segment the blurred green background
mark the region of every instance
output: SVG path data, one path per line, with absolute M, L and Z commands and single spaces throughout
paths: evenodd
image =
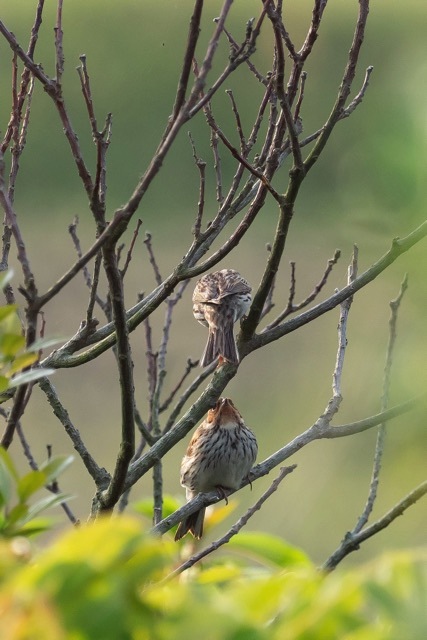
M 417 0 L 376 0 L 373 4 L 353 95 L 359 90 L 367 65 L 375 66 L 367 94 L 354 115 L 338 124 L 325 152 L 303 185 L 277 285 L 276 310 L 286 303 L 289 284 L 289 260 L 297 262 L 297 300 L 304 298 L 318 281 L 337 247 L 343 255 L 322 297 L 343 285 L 354 242 L 360 248 L 360 271 L 366 268 L 389 248 L 393 236 L 404 236 L 425 219 L 426 181 L 426 98 L 427 88 L 425 26 L 427 7 Z M 127 200 L 155 150 L 172 108 L 192 4 L 189 0 L 95 0 L 64 3 L 65 100 L 88 165 L 94 170 L 95 154 L 76 69 L 81 54 L 86 54 L 99 124 L 108 112 L 113 112 L 113 135 L 108 157 L 108 215 Z M 343 382 L 344 400 L 338 422 L 358 420 L 379 411 L 385 352 L 388 338 L 389 300 L 397 295 L 404 273 L 409 274 L 409 287 L 399 317 L 391 400 L 393 404 L 426 390 L 426 245 L 424 241 L 356 297 L 349 320 L 349 343 Z M 336 351 L 338 310 L 246 359 L 227 391 L 258 436 L 260 461 L 312 424 L 328 403 Z M 299 467 L 250 524 L 251 529 L 266 528 L 303 547 L 318 562 L 331 553 L 362 510 L 369 485 L 375 431 L 350 438 L 313 444 L 294 457 Z M 37 85 L 33 101 L 32 119 L 16 191 L 16 207 L 39 289 L 43 292 L 76 258 L 66 227 L 77 214 L 83 249 L 93 242 L 94 224 L 57 115 L 49 97 Z M 214 175 L 207 128 L 200 114 L 181 134 L 139 209 L 143 232 L 151 231 L 162 275 L 167 275 L 189 246 L 198 197 L 198 179 L 187 134 L 191 130 L 199 154 L 208 162 L 206 220 L 216 211 Z M 75 425 L 99 463 L 111 471 L 120 431 L 119 395 L 113 356 L 108 353 L 80 369 L 57 371 L 53 381 Z M 305 135 L 321 127 L 334 103 L 352 36 L 358 2 L 329 2 L 312 57 L 307 65 L 308 77 L 302 113 Z M 425 478 L 427 448 L 425 412 L 402 417 L 390 424 L 375 515 L 379 515 Z M 188 357 L 199 357 L 207 335 L 191 316 L 191 285 L 175 315 L 169 352 L 166 390 L 172 389 Z M 277 212 L 271 200 L 234 254 L 220 266 L 235 266 L 256 286 L 261 277 L 266 256 L 265 245 L 272 240 Z M 70 444 L 38 389 L 34 390 L 36 400 L 22 420 L 36 456 L 44 459 L 46 443 L 52 443 L 56 454 L 69 451 Z M 417 505 L 385 532 L 366 543 L 351 562 L 376 554 L 381 548 L 425 544 L 426 502 Z M 82 278 L 77 278 L 46 310 L 46 334 L 73 335 L 85 315 L 87 294 Z M 259 106 L 261 90 L 246 68 L 241 68 L 223 89 L 233 89 L 247 132 Z M 132 307 L 139 291 L 149 292 L 155 282 L 140 235 L 126 283 L 127 304 Z M 0 17 L 26 48 L 35 10 L 34 0 L 22 0 L 18 3 L 2 3 Z M 86 518 L 94 487 L 78 459 L 63 480 L 63 490 L 78 494 L 73 504 L 78 517 Z M 144 332 L 142 326 L 132 335 L 137 402 L 146 417 L 147 397 Z M 50 75 L 54 75 L 53 29 L 56 3 L 50 2 L 46 8 L 36 59 Z M 0 43 L 0 126 L 4 132 L 10 114 L 11 51 L 2 39 Z M 311 14 L 311 1 L 287 2 L 287 27 L 297 45 L 302 42 Z M 258 14 L 260 3 L 253 0 L 235 1 L 229 26 L 238 41 L 243 38 L 247 19 Z M 180 496 L 179 467 L 186 441 L 164 458 L 165 491 Z M 229 100 L 222 91 L 213 105 L 220 127 L 235 140 Z M 269 70 L 272 34 L 266 27 L 254 59 L 262 72 Z M 208 40 L 221 2 L 206 3 L 199 53 Z M 266 477 L 239 495 L 242 510 L 253 502 L 272 480 Z M 133 489 L 133 500 L 151 494 L 151 477 L 147 476 Z M 222 155 L 225 185 L 233 175 L 236 167 L 224 151 Z M 153 316 L 154 339 L 160 341 L 164 308 Z M 223 45 L 213 72 L 221 70 L 229 51 Z M 285 190 L 288 167 L 284 167 L 274 186 Z

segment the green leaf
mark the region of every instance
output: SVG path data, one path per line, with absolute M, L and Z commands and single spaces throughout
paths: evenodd
M 132 503 L 132 509 L 136 512 L 152 520 L 153 514 L 153 499 L 145 499 L 143 500 Z M 165 494 L 163 498 L 163 518 L 167 517 L 175 511 L 182 506 L 183 503 L 179 501 L 175 498 L 169 495 Z
M 16 387 L 20 385 L 35 381 L 41 378 L 51 374 L 55 373 L 56 369 L 46 368 L 39 368 L 17 374 L 11 379 L 9 387 L 12 388 Z
M 18 528 L 13 529 L 13 536 L 28 536 L 37 534 L 47 530 L 51 527 L 54 520 L 51 518 L 42 517 L 44 518 L 32 518 L 31 521 L 24 524 Z
M 259 532 L 240 532 L 238 535 L 233 537 L 228 544 L 229 548 L 242 551 L 254 556 L 261 561 L 265 561 L 281 567 L 298 566 L 311 566 L 311 562 L 307 555 L 301 550 L 288 544 L 280 537 L 265 533 Z
M 18 307 L 16 304 L 9 304 L 11 305 L 0 306 L 0 322 L 11 314 L 16 312 Z M 1 285 L 0 283 L 0 287 L 1 289 Z
M 3 316 L 0 320 L 0 334 L 22 335 L 22 327 L 17 311 L 16 305 L 8 305 L 5 307 L 0 307 L 1 310 L 6 309 L 6 311 L 3 311 Z
M 0 375 L 0 393 L 4 392 L 5 391 L 9 388 L 10 382 L 9 378 L 5 377 L 7 376 Z
M 0 336 L 0 350 L 4 356 L 11 358 L 15 357 L 18 352 L 25 346 L 25 338 L 21 335 L 13 333 L 5 333 Z
M 69 467 L 74 460 L 74 457 L 71 455 L 68 456 L 65 455 L 61 456 L 57 456 L 43 463 L 39 468 L 41 472 L 43 472 L 46 478 L 46 482 L 49 483 L 56 479 L 65 469 Z
M 33 364 L 38 358 L 38 354 L 30 352 L 27 352 L 23 354 L 16 357 L 13 361 L 8 371 L 9 375 L 12 375 Z
M 12 493 L 12 488 L 18 479 L 17 473 L 12 461 L 7 451 L 0 447 L 0 507 L 8 503 L 10 500 Z
M 17 523 L 21 520 L 25 521 L 28 511 L 28 505 L 20 503 L 14 506 L 8 514 L 6 519 L 8 527 Z
M 23 476 L 18 482 L 17 488 L 19 499 L 23 503 L 32 495 L 36 492 L 46 484 L 46 474 L 39 470 L 35 470 L 37 471 L 32 471 Z
M 8 469 L 16 484 L 18 482 L 19 478 L 19 476 L 14 463 L 10 455 L 7 450 L 0 446 L 0 458 L 6 466 Z
M 65 494 L 61 493 L 61 494 L 50 495 L 40 500 L 30 507 L 28 513 L 26 520 L 27 521 L 33 520 L 35 516 L 43 511 L 58 505 L 67 500 L 71 499 L 72 496 Z

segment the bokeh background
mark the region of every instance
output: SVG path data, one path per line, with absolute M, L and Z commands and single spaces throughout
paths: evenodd
M 360 88 L 367 65 L 375 66 L 367 94 L 356 112 L 338 125 L 322 157 L 303 185 L 277 285 L 276 310 L 286 303 L 289 284 L 289 260 L 297 262 L 297 300 L 304 298 L 318 281 L 337 247 L 343 255 L 321 298 L 344 284 L 354 242 L 359 246 L 362 271 L 387 250 L 393 237 L 406 235 L 425 219 L 426 183 L 426 127 L 427 64 L 425 34 L 427 7 L 418 0 L 376 0 L 372 5 L 366 38 L 353 94 Z M 191 0 L 93 0 L 64 3 L 65 100 L 88 165 L 94 170 L 95 154 L 76 70 L 80 54 L 86 54 L 98 119 L 113 112 L 113 135 L 108 157 L 108 215 L 128 198 L 156 148 L 173 103 L 192 4 Z M 388 328 L 389 300 L 396 296 L 405 273 L 409 275 L 409 288 L 400 311 L 391 396 L 393 405 L 426 390 L 426 244 L 424 240 L 355 298 L 349 322 L 349 340 L 343 383 L 344 400 L 337 424 L 360 419 L 379 411 Z M 259 438 L 259 461 L 311 425 L 328 403 L 336 352 L 338 309 L 246 359 L 227 391 Z M 294 457 L 298 468 L 250 524 L 251 529 L 268 529 L 305 549 L 319 562 L 333 551 L 347 530 L 353 526 L 367 496 L 376 434 L 374 430 L 348 439 L 314 443 Z M 77 215 L 83 249 L 91 244 L 95 227 L 57 115 L 49 97 L 37 85 L 33 101 L 31 125 L 17 185 L 16 208 L 39 289 L 43 291 L 61 275 L 76 258 L 67 227 Z M 198 196 L 198 179 L 186 130 L 191 130 L 199 154 L 208 162 L 206 220 L 216 212 L 215 187 L 207 128 L 201 115 L 183 131 L 137 213 L 143 224 L 126 283 L 127 306 L 134 305 L 138 292 L 149 292 L 155 283 L 143 243 L 144 232 L 151 232 L 160 270 L 166 276 L 189 245 Z M 113 355 L 108 353 L 81 368 L 57 371 L 53 380 L 62 401 L 98 463 L 112 470 L 120 432 L 119 393 Z M 357 1 L 329 2 L 313 54 L 307 66 L 308 78 L 302 113 L 305 135 L 321 127 L 334 102 L 351 41 L 357 8 Z M 375 516 L 379 516 L 425 478 L 427 449 L 425 412 L 419 410 L 390 423 Z M 192 317 L 190 288 L 175 315 L 168 357 L 167 392 L 184 370 L 187 357 L 199 357 L 207 335 Z M 265 244 L 272 240 L 276 219 L 275 205 L 271 199 L 237 250 L 221 266 L 235 266 L 256 286 L 261 277 L 266 256 Z M 44 459 L 48 442 L 57 454 L 71 451 L 70 444 L 38 389 L 23 422 L 37 459 Z M 348 560 L 352 563 L 386 548 L 426 543 L 427 511 L 424 500 Z M 85 316 L 87 291 L 80 277 L 46 308 L 46 334 L 72 336 Z M 260 88 L 244 67 L 223 88 L 233 88 L 247 132 L 259 104 Z M 78 458 L 63 479 L 62 488 L 76 496 L 73 506 L 79 518 L 86 519 L 94 487 Z M 1 4 L 0 17 L 26 48 L 35 9 L 34 0 Z M 146 417 L 147 396 L 144 331 L 141 326 L 132 334 L 137 402 L 141 412 Z M 50 75 L 54 75 L 53 31 L 56 2 L 47 5 L 36 58 Z M 5 42 L 0 40 L 0 126 L 4 132 L 10 113 L 11 52 Z M 287 27 L 296 44 L 301 43 L 311 15 L 311 1 L 287 2 Z M 179 483 L 179 464 L 187 443 L 182 442 L 164 458 L 165 491 L 175 496 L 184 496 Z M 260 3 L 254 0 L 235 1 L 229 26 L 238 41 L 243 38 L 246 20 L 258 14 Z M 214 105 L 219 125 L 233 137 L 233 122 L 228 99 L 222 91 Z M 266 28 L 255 57 L 261 71 L 269 70 L 272 34 Z M 199 50 L 208 39 L 221 2 L 207 2 Z M 238 496 L 240 510 L 250 505 L 272 480 L 266 477 Z M 150 495 L 150 475 L 137 484 L 130 498 L 138 500 Z M 164 308 L 153 315 L 153 339 L 160 341 Z M 234 164 L 224 151 L 222 155 L 225 185 L 234 173 Z M 226 45 L 220 51 L 214 71 L 223 66 L 228 53 Z M 276 182 L 276 188 L 286 188 L 286 166 Z M 24 462 L 17 442 L 13 453 Z M 21 281 L 18 267 L 14 282 Z

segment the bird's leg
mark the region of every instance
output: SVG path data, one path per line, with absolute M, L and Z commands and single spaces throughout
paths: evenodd
M 228 488 L 217 484 L 216 489 L 221 499 L 224 499 L 226 503 L 227 506 L 228 504 Z

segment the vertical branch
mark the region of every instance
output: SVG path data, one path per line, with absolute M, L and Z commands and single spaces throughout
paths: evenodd
M 44 5 L 44 0 L 39 0 L 37 5 L 36 14 L 31 33 L 29 44 L 27 51 L 27 55 L 29 59 L 33 59 L 40 28 L 42 23 L 42 16 Z M 29 68 L 25 67 L 21 76 L 21 83 L 18 96 L 17 111 L 20 115 L 27 95 L 28 85 L 33 76 Z M 11 139 L 15 120 L 15 114 L 12 109 L 11 117 L 3 140 L 0 146 L 1 153 L 4 153 L 8 147 Z
M 154 464 L 153 469 L 153 526 L 157 525 L 163 518 L 163 484 L 162 467 L 162 463 L 160 459 L 159 461 Z
M 204 2 L 201 0 L 196 0 L 190 21 L 187 44 L 184 60 L 172 114 L 170 121 L 170 127 L 173 123 L 176 120 L 181 109 L 185 102 L 185 97 L 188 85 L 196 47 L 200 32 L 200 24 Z
M 56 66 L 56 82 L 59 87 L 61 84 L 64 67 L 63 41 L 62 20 L 62 10 L 63 0 L 58 0 L 56 24 L 54 28 L 55 38 Z
M 329 426 L 333 418 L 338 412 L 342 399 L 342 395 L 341 382 L 343 370 L 345 354 L 348 342 L 347 335 L 347 325 L 349 313 L 353 300 L 353 296 L 350 296 L 340 304 L 340 315 L 338 327 L 338 345 L 336 362 L 333 374 L 333 379 L 332 386 L 333 394 L 324 412 L 317 423 L 323 428 Z M 358 261 L 358 248 L 354 244 L 352 260 L 348 270 L 348 275 L 347 282 L 349 286 L 357 278 Z
M 384 370 L 383 389 L 381 404 L 381 411 L 385 411 L 388 407 L 392 365 L 395 345 L 397 334 L 396 330 L 398 313 L 401 301 L 408 286 L 408 280 L 406 275 L 401 285 L 400 291 L 396 299 L 390 301 L 390 305 L 391 313 L 389 323 L 389 339 Z M 373 509 L 377 494 L 386 434 L 386 424 L 384 421 L 378 428 L 371 481 L 367 501 L 365 507 L 354 528 L 352 534 L 358 534 L 368 521 Z
M 108 112 L 103 130 L 99 131 L 95 113 L 88 70 L 85 55 L 80 55 L 80 60 L 81 64 L 77 69 L 81 84 L 82 91 L 87 110 L 92 133 L 92 137 L 97 149 L 96 175 L 91 200 L 92 210 L 98 225 L 98 231 L 101 232 L 105 227 L 106 185 L 106 156 L 111 139 L 112 125 L 112 114 Z
M 369 11 L 369 0 L 359 0 L 359 13 L 351 47 L 349 52 L 348 61 L 339 90 L 337 98 L 330 115 L 321 132 L 311 152 L 305 161 L 304 165 L 307 172 L 315 164 L 324 148 L 331 134 L 333 129 L 343 113 L 346 101 L 350 93 L 352 83 L 354 79 L 360 52 L 364 37 Z
M 201 159 L 197 154 L 194 141 L 189 131 L 189 136 L 192 148 L 194 161 L 199 171 L 199 190 L 198 211 L 195 223 L 192 230 L 196 240 L 200 237 L 201 227 L 204 210 L 205 198 L 205 186 L 206 166 L 206 162 Z M 218 180 L 217 183 L 218 186 Z
M 4 177 L 4 159 L 2 154 L 0 154 L 0 203 L 5 213 L 5 219 L 6 225 L 10 227 L 16 244 L 18 257 L 22 270 L 24 276 L 25 288 L 20 288 L 21 293 L 25 296 L 28 304 L 26 311 L 27 328 L 26 333 L 26 343 L 27 347 L 35 341 L 37 333 L 37 311 L 34 306 L 37 296 L 37 290 L 27 254 L 25 244 L 18 224 L 17 217 L 15 212 L 6 187 Z M 2 446 L 7 449 L 11 444 L 17 424 L 24 412 L 31 393 L 32 385 L 27 384 L 19 387 L 15 395 L 12 409 L 10 413 L 6 428 L 1 441 Z
M 107 243 L 103 249 L 104 267 L 108 279 L 114 322 L 117 338 L 116 346 L 120 388 L 122 416 L 120 449 L 116 460 L 116 464 L 110 484 L 106 492 L 99 497 L 101 510 L 111 510 L 117 502 L 122 494 L 128 468 L 134 454 L 135 446 L 135 418 L 133 367 L 124 300 L 123 283 L 118 265 L 114 243 Z

